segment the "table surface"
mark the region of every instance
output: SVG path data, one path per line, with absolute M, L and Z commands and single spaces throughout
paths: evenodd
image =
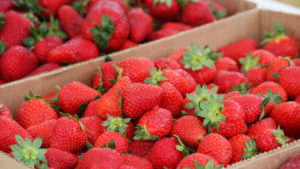
M 248 0 L 255 3 L 256 3 L 258 8 L 268 9 L 278 11 L 286 12 L 296 14 L 300 14 L 300 8 L 295 7 L 287 4 L 272 0 Z

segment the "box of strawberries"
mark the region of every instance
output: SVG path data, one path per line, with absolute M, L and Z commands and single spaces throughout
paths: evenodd
M 265 10 L 253 10 L 221 21 L 169 37 L 97 59 L 74 65 L 53 72 L 16 82 L 0 87 L 0 151 L 0 168 L 26 168 L 30 167 L 45 168 L 66 168 L 87 169 L 91 168 L 129 169 L 144 168 L 164 169 L 235 168 L 254 169 L 258 168 L 271 169 L 282 168 L 300 149 L 300 107 L 299 103 L 300 89 L 299 47 L 300 38 L 300 16 Z

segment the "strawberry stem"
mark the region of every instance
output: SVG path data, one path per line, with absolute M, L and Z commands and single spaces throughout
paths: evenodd
M 245 159 L 250 158 L 258 154 L 258 152 L 256 144 L 254 139 L 248 139 L 250 140 L 246 141 L 245 142 L 246 147 L 244 149 L 243 147 L 244 155 L 240 158 Z
M 146 78 L 144 81 L 144 83 L 152 84 L 157 86 L 159 85 L 161 81 L 165 81 L 169 79 L 168 78 L 164 76 L 163 77 L 164 71 L 161 71 L 160 67 L 158 70 L 156 67 L 152 67 L 154 68 L 149 70 L 151 76 L 150 78 Z
M 158 137 L 154 135 L 150 135 L 146 128 L 146 127 L 139 125 L 135 128 L 138 130 L 135 131 L 135 135 L 133 139 L 136 140 L 157 140 L 158 138 Z
M 116 118 L 113 117 L 108 114 L 108 120 L 103 122 L 103 124 L 102 125 L 106 127 L 106 131 L 113 131 L 117 132 L 122 135 L 126 136 L 126 130 L 128 126 L 127 123 L 130 122 L 131 119 L 130 118 L 126 118 L 124 119 L 120 117 L 116 117 Z

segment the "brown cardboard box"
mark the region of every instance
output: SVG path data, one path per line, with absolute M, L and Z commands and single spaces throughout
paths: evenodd
M 300 42 L 300 21 L 300 16 L 289 14 L 264 10 L 251 10 L 251 11 L 239 14 L 227 19 L 217 22 L 186 32 L 181 33 L 177 35 L 154 42 L 142 45 L 136 48 L 112 54 L 111 57 L 116 60 L 121 60 L 127 57 L 149 57 L 153 59 L 164 57 L 181 48 L 188 45 L 192 42 L 202 47 L 208 45 L 213 49 L 217 49 L 232 42 L 248 37 L 259 41 L 263 40 L 263 33 L 266 31 L 273 31 L 273 22 L 278 22 L 284 27 L 289 29 L 291 35 Z M 15 113 L 18 107 L 22 102 L 24 96 L 31 89 L 36 93 L 42 95 L 55 91 L 55 85 L 63 85 L 72 81 L 80 81 L 89 85 L 93 75 L 97 71 L 97 67 L 105 62 L 103 57 L 97 59 L 74 65 L 49 73 L 4 85 L 0 87 L 0 102 L 6 105 Z M 300 141 L 298 141 L 267 153 L 261 154 L 253 158 L 236 164 L 228 168 L 259 169 L 277 169 L 290 159 L 296 152 L 300 152 Z M 0 169 L 23 168 L 27 168 L 3 153 L 0 153 Z

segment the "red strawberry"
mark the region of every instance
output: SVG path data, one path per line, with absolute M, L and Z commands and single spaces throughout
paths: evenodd
M 15 11 L 11 10 L 5 13 L 5 15 L 4 25 L 0 30 L 0 40 L 1 40 L 10 47 L 13 46 L 17 45 L 21 45 L 23 40 L 28 37 L 30 36 L 29 31 L 33 24 L 32 22 L 21 14 Z
M 134 135 L 134 127 L 132 123 L 131 121 L 130 123 L 130 118 L 126 118 L 124 119 L 120 117 L 117 117 L 115 118 L 109 115 L 108 114 L 108 118 L 106 122 L 105 120 L 102 125 L 106 127 L 106 131 L 113 131 L 117 132 L 122 135 L 129 139 L 130 140 L 132 140 Z
M 158 30 L 153 32 L 148 35 L 147 39 L 148 41 L 152 41 L 160 39 L 174 35 L 180 32 L 182 32 L 176 29 L 160 29 L 162 30 Z
M 64 44 L 60 46 L 59 46 L 51 51 L 48 56 L 48 62 L 52 62 L 60 64 L 60 63 L 64 63 L 71 64 L 88 60 L 94 58 L 98 57 L 98 51 L 97 46 L 93 43 L 87 40 L 80 38 L 76 38 L 71 40 L 70 40 Z
M 197 152 L 209 155 L 214 158 L 221 164 L 222 164 L 226 167 L 231 160 L 232 156 L 232 148 L 230 143 L 227 139 L 222 136 L 216 133 L 212 133 L 205 136 L 201 141 L 198 146 Z
M 234 97 L 237 96 L 241 95 L 241 92 L 239 91 L 233 91 L 226 93 L 224 96 L 224 100 L 229 100 Z
M 296 153 L 298 154 L 295 154 L 291 160 L 283 166 L 279 169 L 296 169 L 300 167 L 300 162 L 299 164 L 300 158 L 300 153 Z
M 39 3 L 42 8 L 43 8 L 42 13 L 44 15 L 48 18 L 52 15 L 56 15 L 58 10 L 59 10 L 59 8 L 67 1 L 65 0 L 40 0 Z
M 92 83 L 92 87 L 100 92 L 104 91 L 103 78 L 102 80 L 103 75 L 101 71 L 99 71 L 93 76 Z
M 88 140 L 87 132 L 82 124 L 79 119 L 77 115 L 76 114 L 74 119 L 69 114 L 69 117 L 63 117 L 58 119 L 53 128 L 52 133 L 50 140 L 50 147 L 65 151 L 71 152 L 75 152 L 80 150 L 84 147 L 85 147 L 86 143 Z
M 187 51 L 185 50 L 190 50 L 190 47 L 186 46 L 187 47 L 184 47 L 181 49 L 173 53 L 169 56 L 167 57 L 170 59 L 174 60 L 178 62 L 181 62 L 179 61 L 183 58 L 183 54 Z
M 215 64 L 217 71 L 223 70 L 230 71 L 239 71 L 238 64 L 232 59 L 228 57 L 220 57 L 222 58 L 218 58 L 215 63 Z
M 296 102 L 300 104 L 300 96 L 298 96 L 293 100 Z
M 50 93 L 42 98 L 45 100 L 48 101 L 51 106 L 57 106 L 58 104 L 57 92 L 54 92 Z
M 5 152 L 7 153 L 11 151 L 10 146 L 17 143 L 15 136 L 17 135 L 21 136 L 24 141 L 26 137 L 30 139 L 31 140 L 33 140 L 32 136 L 23 128 L 15 121 L 12 119 L 4 116 L 0 116 L 0 129 L 1 127 L 0 134 L 0 150 Z
M 185 31 L 194 28 L 190 26 L 185 24 L 174 22 L 167 22 L 163 24 L 161 28 L 162 30 L 165 29 L 173 29 L 181 31 Z
M 129 13 L 128 12 L 130 9 L 127 3 L 128 2 L 126 2 L 122 0 L 111 0 L 109 1 L 113 1 L 117 3 L 121 6 L 125 13 Z M 88 11 L 93 8 L 93 6 L 99 2 L 100 1 L 102 0 L 90 0 L 88 5 L 87 8 Z
M 152 165 L 147 159 L 139 157 L 134 155 L 129 154 L 125 154 L 122 156 L 124 160 L 124 164 L 129 165 L 136 167 L 136 169 L 153 169 Z
M 213 1 L 207 1 L 211 4 L 208 5 L 210 5 L 210 9 L 213 14 L 216 18 L 216 19 L 220 20 L 219 19 L 225 18 L 229 15 L 228 14 L 225 8 L 225 7 L 218 3 Z
M 210 10 L 209 6 L 202 1 L 194 2 L 190 2 L 185 5 L 182 12 L 182 15 L 181 15 L 183 23 L 193 26 L 200 26 L 204 24 L 210 23 L 215 21 L 216 19 L 212 12 Z
M 123 111 L 127 117 L 129 117 L 133 119 L 137 119 L 143 115 L 146 112 L 150 110 L 154 107 L 159 104 L 163 91 L 160 87 L 149 84 L 137 83 L 131 83 L 133 84 L 129 84 L 127 88 L 126 87 L 123 94 L 121 93 L 122 98 L 123 96 L 123 102 L 122 107 Z
M 245 58 L 247 55 L 248 54 L 258 49 L 259 45 L 258 44 L 255 40 L 246 38 L 247 39 L 243 39 L 230 44 L 219 49 L 218 52 L 222 53 L 225 55 L 223 56 L 229 57 L 238 62 L 240 58 Z
M 232 162 L 236 162 L 240 161 L 244 159 L 250 158 L 258 154 L 256 145 L 255 140 L 252 140 L 251 137 L 250 137 L 246 135 L 240 134 L 230 138 L 229 141 L 231 143 L 232 149 Z
M 23 77 L 37 68 L 38 64 L 38 60 L 36 56 L 30 51 L 20 46 L 13 46 L 8 49 L 2 56 L 0 62 L 1 72 L 1 76 L 5 82 L 16 80 L 19 79 Z
M 38 137 L 42 138 L 43 141 L 42 146 L 42 147 L 46 148 L 50 147 L 50 139 L 52 132 L 54 126 L 57 120 L 56 119 L 53 119 L 45 121 L 44 122 L 30 127 L 26 129 L 35 139 Z
M 267 68 L 269 64 L 270 65 L 276 58 L 272 53 L 268 51 L 263 49 L 261 49 L 253 51 L 253 57 L 254 59 L 258 57 L 259 57 L 258 63 L 263 65 L 266 69 Z
M 129 32 L 129 24 L 126 15 L 124 11 L 118 3 L 114 1 L 100 1 L 94 5 L 87 15 L 85 19 L 81 28 L 81 32 L 84 38 L 91 40 L 93 39 L 97 45 L 100 50 L 110 51 L 111 50 L 116 50 L 120 49 L 127 39 Z
M 153 141 L 137 140 L 135 140 L 129 144 L 129 151 L 133 153 L 132 154 L 139 157 L 143 157 L 143 158 L 147 156 L 149 153 L 155 142 Z
M 105 89 L 106 90 L 110 89 L 119 79 L 121 75 L 122 71 L 120 68 L 118 68 L 120 62 L 116 61 L 110 61 L 112 62 L 107 62 L 102 65 L 101 65 L 100 69 L 102 73 L 102 78 Z
M 25 77 L 33 76 L 47 72 L 48 72 L 61 68 L 61 66 L 55 63 L 47 63 L 45 64 L 40 66 L 32 72 Z
M 190 89 L 186 92 L 189 93 L 190 93 L 194 91 L 197 85 L 197 84 L 194 78 L 186 71 L 182 69 L 176 69 L 176 73 L 177 72 L 183 76 L 188 83 L 190 87 Z
M 147 159 L 152 163 L 153 167 L 153 168 L 162 169 L 165 167 L 169 169 L 175 169 L 177 165 L 183 157 L 183 156 L 179 150 L 177 150 L 177 147 L 179 144 L 176 138 L 172 137 L 168 138 L 166 137 L 157 141 L 152 148 L 149 154 L 148 155 Z
M 287 58 L 281 57 L 277 57 L 270 65 L 267 72 L 267 80 L 270 81 L 277 81 L 279 77 L 279 73 L 284 69 L 289 66 L 292 66 L 293 64 L 293 63 L 290 59 L 286 57 Z
M 219 86 L 219 91 L 223 93 L 227 92 L 231 90 L 233 90 L 233 86 L 236 85 L 236 86 L 240 85 L 244 82 L 246 81 L 247 84 L 247 77 L 245 77 L 242 73 L 238 72 L 220 71 L 218 71 L 218 72 L 215 79 L 215 84 Z
M 59 105 L 61 109 L 65 112 L 72 114 L 76 114 L 80 112 L 82 110 L 78 107 L 82 104 L 86 104 L 90 101 L 94 100 L 96 97 L 97 96 L 101 96 L 101 94 L 97 91 L 89 87 L 84 84 L 75 81 L 75 82 L 68 83 L 68 84 L 64 86 L 60 89 L 58 99 L 59 97 Z
M 58 14 L 59 22 L 61 23 L 62 27 L 66 32 L 70 38 L 73 38 L 80 35 L 81 33 L 81 28 L 83 21 L 83 17 L 78 13 L 72 7 L 68 5 L 64 5 L 58 10 Z
M 289 101 L 290 102 L 285 102 L 278 105 L 274 108 L 270 115 L 270 117 L 271 117 L 277 122 L 287 135 L 292 137 L 299 138 L 300 136 L 299 129 L 300 131 L 300 113 L 299 115 L 300 110 L 300 106 L 297 102 Z
M 181 68 L 179 64 L 175 61 L 171 59 L 167 58 L 161 58 L 157 59 L 154 63 L 156 68 L 159 69 L 163 70 L 166 69 L 175 69 L 173 70 L 179 69 Z
M 14 6 L 14 2 L 13 4 L 14 0 L 3 0 L 5 1 L 1 1 L 0 4 L 0 12 L 5 12 L 12 8 Z
M 112 131 L 107 131 L 98 137 L 95 143 L 95 147 L 110 147 L 111 145 L 111 143 L 113 143 L 115 148 L 114 149 L 119 152 L 121 153 L 128 152 L 128 142 L 125 136 L 122 135 L 116 132 Z
M 85 153 L 83 157 L 78 163 L 76 169 L 92 169 L 96 168 L 111 169 L 119 169 L 124 163 L 124 161 L 121 155 L 117 151 L 107 148 L 92 148 Z
M 252 94 L 256 95 L 260 93 L 264 95 L 266 95 L 268 90 L 271 90 L 273 94 L 274 93 L 278 93 L 278 95 L 282 98 L 282 102 L 285 102 L 287 99 L 287 94 L 286 92 L 280 84 L 273 82 L 265 82 L 256 87 L 252 90 L 251 89 L 251 94 Z
M 137 168 L 131 165 L 123 165 L 119 168 L 122 169 L 137 169 Z
M 295 66 L 300 67 L 300 58 L 297 58 L 293 60 L 293 61 L 295 65 Z
M 13 119 L 12 114 L 8 108 L 4 105 L 0 103 L 0 116 L 5 116 L 10 118 Z
M 266 34 L 266 39 L 263 41 L 264 45 L 264 49 L 269 51 L 273 53 L 276 56 L 287 56 L 293 59 L 298 55 L 299 50 L 299 46 L 297 42 L 294 38 L 291 37 L 286 35 L 286 32 L 288 32 L 277 23 L 275 23 L 274 26 L 275 32 Z
M 175 20 L 178 18 L 178 14 L 180 9 L 180 7 L 177 1 L 175 0 L 166 1 L 160 0 L 145 0 L 145 5 L 151 15 L 155 18 L 162 21 L 166 21 Z
M 129 40 L 125 41 L 125 42 L 120 49 L 120 50 L 124 50 L 138 46 L 138 44 L 130 40 Z
M 254 124 L 250 125 L 248 128 L 247 135 L 248 135 L 254 139 L 256 139 L 258 135 L 259 135 L 265 131 L 267 129 L 276 129 L 277 127 L 277 125 L 275 121 L 273 120 L 275 119 L 270 118 L 266 118 L 264 119 L 263 119 L 259 121 Z
M 146 13 L 140 8 L 135 8 L 128 13 L 128 19 L 130 26 L 130 39 L 135 42 L 139 43 L 144 41 L 144 40 L 151 31 L 153 26 L 152 25 L 152 16 Z
M 103 123 L 103 121 L 98 117 L 95 116 L 91 117 L 86 117 L 81 119 L 82 124 L 86 127 L 87 131 L 87 133 L 88 139 L 91 144 L 94 144 L 98 137 L 99 136 L 103 133 L 104 133 L 105 129 L 106 128 L 102 125 Z
M 198 146 L 199 141 L 203 139 L 203 138 L 206 133 L 205 129 L 203 126 L 201 121 L 197 118 L 193 116 L 183 116 L 175 121 L 172 127 L 171 134 L 171 135 L 176 136 L 178 136 L 184 143 L 185 144 L 194 148 Z
M 154 140 L 158 138 L 161 138 L 169 134 L 170 131 L 172 126 L 172 116 L 171 112 L 165 109 L 159 108 L 155 108 L 145 113 L 139 120 L 137 124 L 137 130 L 135 131 L 135 135 L 134 139 L 139 140 Z
M 47 164 L 49 168 L 50 167 L 57 169 L 72 169 L 76 166 L 78 159 L 72 154 L 68 152 L 59 150 L 54 148 L 49 148 L 46 153 L 45 156 L 47 160 Z
M 290 98 L 294 98 L 299 95 L 300 95 L 300 69 L 299 67 L 291 66 L 292 67 L 288 67 L 280 72 L 279 75 L 279 79 L 280 85 L 284 88 L 287 93 L 287 94 Z
M 94 100 L 88 104 L 87 108 L 86 108 L 84 113 L 84 117 L 88 117 L 97 116 L 97 106 L 99 102 L 100 99 L 95 99 L 97 100 Z
M 195 165 L 197 164 L 197 165 L 199 164 L 203 166 L 204 169 L 204 166 L 208 166 L 208 164 L 212 163 L 213 168 L 215 168 L 220 165 L 219 164 L 217 160 L 216 160 L 212 157 L 208 155 L 200 153 L 193 153 L 186 157 L 182 160 L 180 162 L 177 167 L 179 169 L 184 169 L 186 168 L 195 169 L 199 168 Z

